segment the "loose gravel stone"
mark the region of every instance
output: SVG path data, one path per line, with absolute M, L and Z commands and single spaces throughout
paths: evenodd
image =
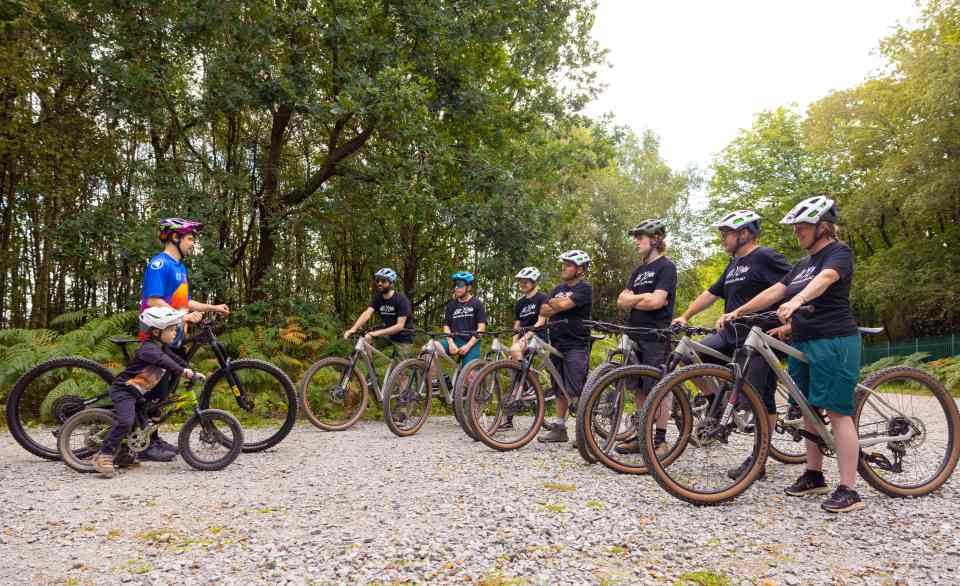
M 960 484 L 954 479 L 930 497 L 905 500 L 888 498 L 860 483 L 866 510 L 835 517 L 820 510 L 820 498 L 792 499 L 781 492 L 803 469 L 769 462 L 767 477 L 734 502 L 714 508 L 695 508 L 671 497 L 648 477 L 618 475 L 598 465 L 586 465 L 569 446 L 532 443 L 519 451 L 498 453 L 466 438 L 451 418 L 431 418 L 417 437 L 396 438 L 379 422 L 365 422 L 346 432 L 328 434 L 300 424 L 280 446 L 260 454 L 244 454 L 228 469 L 214 473 L 196 472 L 183 463 L 147 463 L 112 480 L 77 474 L 60 463 L 33 459 L 5 433 L 0 433 L 0 502 L 5 503 L 0 533 L 3 555 L 0 584 L 337 584 L 341 583 L 634 584 L 671 583 L 695 571 L 723 574 L 734 584 L 889 584 L 960 583 Z M 836 471 L 831 462 L 825 474 L 835 483 Z

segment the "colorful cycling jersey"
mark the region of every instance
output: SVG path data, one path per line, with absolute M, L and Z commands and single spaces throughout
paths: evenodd
M 141 311 L 147 308 L 149 297 L 159 297 L 175 309 L 186 311 L 191 298 L 190 294 L 187 268 L 182 264 L 164 252 L 162 252 L 151 258 L 144 275 L 141 300 Z

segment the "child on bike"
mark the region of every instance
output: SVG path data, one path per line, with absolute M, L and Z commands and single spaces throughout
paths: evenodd
M 137 400 L 152 401 L 164 401 L 170 387 L 158 384 L 168 371 L 175 377 L 184 376 L 191 380 L 198 375 L 186 367 L 186 362 L 167 348 L 176 338 L 183 321 L 184 312 L 165 307 L 150 307 L 141 312 L 139 324 L 141 332 L 146 337 L 126 369 L 119 374 L 108 389 L 110 398 L 113 403 L 116 419 L 99 452 L 93 459 L 93 465 L 96 471 L 108 477 L 114 476 L 117 466 L 136 466 L 136 458 L 128 453 L 120 454 L 121 442 L 132 429 L 135 420 Z M 170 461 L 177 454 L 153 443 L 141 455 L 143 460 Z

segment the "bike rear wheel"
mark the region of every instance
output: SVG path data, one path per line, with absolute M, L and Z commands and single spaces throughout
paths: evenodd
M 184 424 L 179 433 L 178 444 L 181 456 L 186 463 L 195 469 L 203 471 L 214 471 L 223 469 L 236 460 L 243 448 L 243 433 L 240 422 L 229 412 L 210 408 L 194 415 Z
M 91 473 L 95 471 L 92 459 L 100 450 L 117 417 L 111 410 L 95 408 L 81 411 L 70 418 L 61 428 L 57 439 L 58 450 L 60 457 L 66 465 L 72 469 L 82 473 Z
M 710 414 L 696 421 L 689 440 L 678 446 L 680 450 L 662 459 L 658 457 L 653 439 L 657 410 L 668 397 L 674 402 L 689 403 L 703 385 L 695 384 L 696 379 L 706 377 L 720 383 L 722 401 L 726 400 L 735 377 L 730 369 L 722 366 L 705 364 L 682 367 L 665 376 L 650 394 L 644 404 L 640 418 L 640 439 L 642 455 L 650 473 L 662 488 L 677 498 L 696 505 L 716 505 L 731 500 L 744 492 L 759 476 L 768 456 L 770 431 L 766 410 L 758 394 L 744 381 L 740 396 L 745 400 L 739 401 L 729 424 L 723 426 Z M 734 479 L 728 478 L 728 472 L 739 467 L 746 459 L 752 459 L 750 465 L 744 467 Z
M 412 358 L 402 361 L 393 369 L 384 386 L 384 397 L 383 408 L 385 421 L 391 432 L 400 437 L 407 437 L 418 433 L 428 418 L 432 393 L 432 387 L 426 364 L 422 359 Z
M 874 372 L 862 384 L 872 392 L 858 392 L 854 416 L 861 443 L 877 436 L 891 436 L 912 435 L 909 439 L 861 446 L 858 468 L 861 477 L 875 489 L 892 497 L 914 497 L 926 495 L 940 487 L 950 478 L 960 457 L 960 444 L 957 440 L 957 431 L 960 424 L 956 402 L 940 381 L 929 373 L 913 367 L 896 366 Z
M 244 428 L 242 452 L 249 453 L 262 451 L 278 445 L 291 431 L 296 420 L 298 398 L 293 383 L 285 373 L 271 363 L 253 359 L 241 359 L 229 362 L 229 370 L 239 384 L 235 389 L 231 384 L 225 367 L 217 370 L 206 380 L 199 402 L 201 411 L 214 408 L 230 412 L 240 421 Z
M 60 458 L 57 436 L 58 429 L 72 416 L 84 408 L 83 401 L 105 394 L 115 376 L 109 369 L 89 359 L 77 357 L 60 357 L 43 362 L 24 373 L 14 384 L 6 400 L 6 421 L 11 434 L 21 447 L 40 458 L 55 460 Z
M 481 442 L 493 449 L 500 451 L 508 451 L 521 448 L 534 439 L 539 431 L 545 415 L 545 402 L 542 390 L 534 373 L 528 369 L 525 382 L 522 378 L 524 363 L 508 359 L 490 363 L 480 370 L 468 391 L 468 409 L 466 415 Z M 512 421 L 511 427 L 500 427 L 509 416 Z
M 342 431 L 350 428 L 362 417 L 369 400 L 368 386 L 359 368 L 351 368 L 351 360 L 335 357 L 329 357 L 316 362 L 307 370 L 298 384 L 300 403 L 308 420 L 315 426 L 324 431 Z

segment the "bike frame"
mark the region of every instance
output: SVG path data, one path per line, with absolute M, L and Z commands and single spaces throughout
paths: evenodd
M 809 363 L 802 352 L 764 332 L 761 328 L 753 326 L 744 344 L 744 349 L 749 353 L 759 354 L 773 371 L 791 399 L 798 405 L 805 418 L 815 430 L 815 434 L 811 434 L 804 430 L 798 430 L 802 436 L 834 452 L 836 451 L 836 441 L 828 426 L 808 402 L 793 379 L 783 368 L 773 350 L 778 350 L 805 363 Z M 743 369 L 734 365 L 735 383 L 729 400 L 726 405 L 720 425 L 727 425 L 731 420 L 744 376 Z M 858 382 L 856 386 L 857 391 L 867 393 L 867 401 L 878 414 L 885 416 L 879 407 L 884 407 L 901 417 L 907 417 L 872 390 Z M 860 438 L 859 443 L 861 448 L 883 443 L 907 441 L 916 434 L 911 428 L 907 433 L 900 435 L 874 435 Z
M 396 357 L 391 358 L 383 352 L 371 344 L 367 342 L 363 336 L 359 336 L 351 355 L 349 368 L 345 372 L 343 377 L 340 382 L 340 387 L 343 388 L 347 385 L 347 380 L 350 375 L 357 366 L 361 355 L 367 371 L 367 383 L 373 388 L 376 399 L 382 403 L 383 399 L 383 392 L 373 360 L 373 353 L 389 361 L 383 379 L 385 382 L 393 368 L 399 361 Z

